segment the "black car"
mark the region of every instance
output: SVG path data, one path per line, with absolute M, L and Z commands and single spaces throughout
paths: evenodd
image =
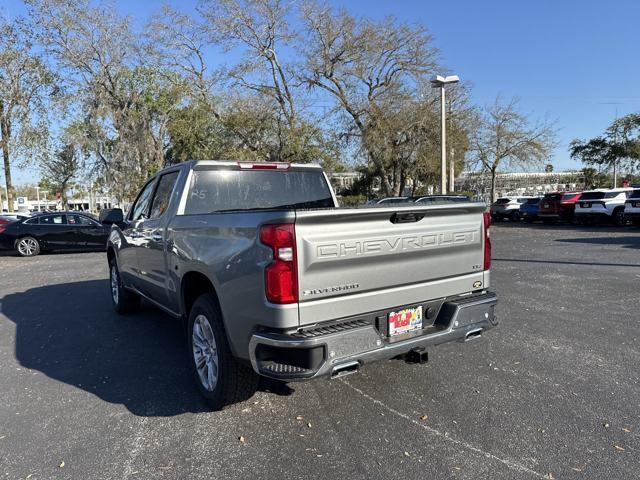
M 471 200 L 468 195 L 428 195 L 426 196 L 416 197 L 412 197 L 412 201 L 418 204 L 432 205 L 453 203 L 460 202 L 470 202 Z
M 14 249 L 22 256 L 37 256 L 41 251 L 54 250 L 100 250 L 106 248 L 106 243 L 112 225 L 99 222 L 84 214 L 73 212 L 58 212 L 35 215 L 29 218 L 25 218 L 0 226 L 0 246 L 7 249 Z

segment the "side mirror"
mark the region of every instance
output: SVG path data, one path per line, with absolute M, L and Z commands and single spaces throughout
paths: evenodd
M 104 209 L 100 211 L 99 221 L 103 224 L 109 225 L 114 224 L 119 224 L 124 221 L 124 217 L 122 209 L 118 208 L 114 208 L 110 209 Z

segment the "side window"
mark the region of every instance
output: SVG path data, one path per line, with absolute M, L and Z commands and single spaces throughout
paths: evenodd
M 143 217 L 148 217 L 149 206 L 152 196 L 153 191 L 156 183 L 155 179 L 147 184 L 146 185 L 141 192 L 138 197 L 135 204 L 132 209 L 130 220 L 135 221 Z
M 72 225 L 89 226 L 96 225 L 89 219 L 81 215 L 72 214 L 68 214 L 67 216 L 67 220 L 68 224 Z
M 40 217 L 39 224 L 42 225 L 59 225 L 66 224 L 65 217 L 65 215 L 48 215 Z
M 174 171 L 161 176 L 151 205 L 151 210 L 149 218 L 159 218 L 168 208 L 172 191 L 178 177 L 179 171 Z

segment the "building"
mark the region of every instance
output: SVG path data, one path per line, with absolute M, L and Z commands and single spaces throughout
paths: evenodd
M 501 173 L 496 175 L 495 189 L 497 197 L 513 195 L 522 196 L 540 196 L 550 192 L 559 191 L 571 191 L 584 189 L 584 174 L 580 171 L 567 171 L 565 172 L 529 172 Z M 486 201 L 490 202 L 491 180 L 491 175 L 485 172 L 463 172 L 455 181 L 455 191 L 474 192 L 477 197 Z

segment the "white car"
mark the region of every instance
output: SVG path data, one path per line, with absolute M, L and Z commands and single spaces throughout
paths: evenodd
M 521 219 L 520 212 L 520 207 L 531 198 L 536 198 L 534 197 L 517 197 L 504 197 L 498 198 L 495 202 L 491 204 L 490 209 L 491 218 L 495 221 L 500 221 L 507 218 L 513 221 L 518 221 Z
M 625 203 L 624 214 L 626 220 L 632 223 L 635 227 L 640 227 L 640 189 L 635 189 L 628 198 Z
M 614 189 L 600 189 L 583 192 L 576 204 L 575 211 L 576 221 L 581 224 L 591 223 L 595 221 L 607 221 L 619 226 L 625 225 L 625 203 L 627 199 L 633 192 L 633 188 L 616 188 Z

